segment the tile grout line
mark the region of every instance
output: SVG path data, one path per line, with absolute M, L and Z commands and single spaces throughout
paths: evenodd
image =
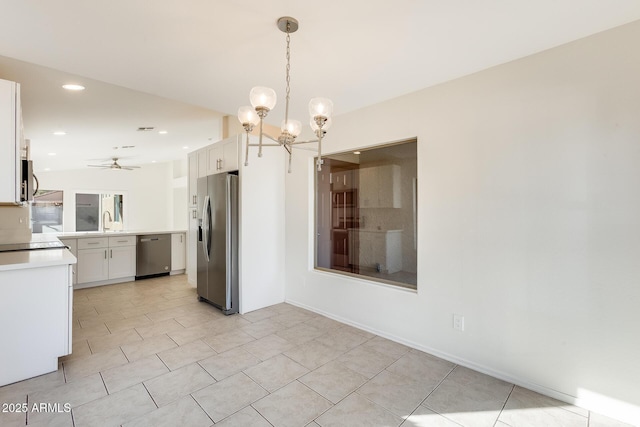
M 501 408 L 497 418 L 496 419 L 493 425 L 496 426 L 504 409 L 512 394 L 515 389 L 515 384 L 512 384 L 511 390 L 510 390 L 509 394 L 505 400 L 505 401 Z
M 259 416 L 263 419 L 270 425 L 273 427 L 275 426 L 260 412 L 257 408 L 253 407 L 253 402 L 246 407 L 235 413 L 237 413 L 244 409 L 248 407 L 250 407 L 255 411 L 257 412 Z M 315 419 L 311 421 L 311 422 L 315 422 Z M 235 415 L 233 414 L 228 417 Z
M 97 373 L 99 374 L 104 387 L 105 387 L 105 391 L 107 392 L 107 396 L 111 395 L 107 386 L 106 385 L 106 381 L 105 383 L 104 378 L 101 371 Z
M 208 412 L 204 409 L 193 395 L 193 392 L 189 394 L 188 395 L 198 406 L 214 424 L 215 424 L 214 420 L 211 417 Z
M 461 366 L 456 364 L 438 383 L 427 395 L 417 406 L 412 412 L 412 414 L 421 406 L 425 403 L 425 402 L 436 390 L 451 374 L 456 368 Z M 444 415 L 426 406 L 425 407 L 429 410 L 438 415 L 439 415 L 447 420 L 459 425 L 456 421 L 452 420 Z M 398 375 L 403 375 L 401 374 L 395 374 Z
M 144 381 L 140 383 L 145 389 L 145 390 L 153 402 L 156 407 L 156 409 L 159 409 L 160 407 L 151 394 L 148 389 L 146 385 L 145 383 L 144 385 Z

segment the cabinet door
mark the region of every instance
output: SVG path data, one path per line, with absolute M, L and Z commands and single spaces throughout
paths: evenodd
M 400 167 L 397 165 L 383 165 L 375 168 L 377 172 L 378 206 L 378 207 L 397 208 L 401 207 L 400 174 Z
M 359 170 L 359 191 L 358 195 L 359 201 L 359 207 L 363 208 L 378 207 L 378 182 L 377 169 L 373 166 L 368 168 L 363 168 Z
M 77 277 L 77 281 L 79 284 L 98 281 L 107 280 L 109 277 L 109 269 L 108 248 L 96 248 L 94 249 L 86 249 L 78 250 Z
M 136 275 L 136 246 L 121 246 L 109 248 L 109 258 L 108 275 L 109 279 L 121 278 L 124 277 L 132 277 Z
M 197 153 L 190 153 L 188 157 L 188 206 L 197 206 L 197 190 L 198 168 L 198 164 Z
M 335 192 L 342 191 L 345 187 L 344 182 L 343 184 L 344 176 L 344 172 L 342 171 L 336 171 L 338 172 L 333 172 L 331 177 L 332 189 Z
M 238 157 L 238 143 L 237 139 L 235 139 L 226 143 L 222 146 L 222 161 L 221 168 L 223 172 L 239 170 L 238 169 L 239 162 Z
M 21 128 L 18 125 L 20 121 L 19 98 L 19 85 L 13 82 L 0 79 L 0 203 L 16 203 L 20 201 L 19 184 L 20 162 L 20 135 L 15 133 Z
M 208 167 L 208 153 L 206 149 L 202 149 L 196 153 L 197 157 L 198 170 L 197 177 L 199 178 L 207 176 L 209 174 Z
M 218 144 L 207 148 L 208 164 L 208 170 L 207 175 L 214 174 L 220 172 L 221 168 L 222 160 L 222 147 Z
M 171 270 L 174 271 L 178 270 L 182 270 L 186 268 L 186 237 L 184 233 L 177 233 L 171 235 Z

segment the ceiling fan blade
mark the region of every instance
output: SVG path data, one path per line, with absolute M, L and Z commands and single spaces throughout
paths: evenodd
M 86 165 L 89 167 L 105 168 L 109 168 L 112 166 L 110 165 Z

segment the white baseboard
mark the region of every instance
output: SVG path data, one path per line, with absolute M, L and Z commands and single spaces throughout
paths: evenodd
M 77 283 L 73 285 L 74 290 L 95 287 L 99 286 L 115 284 L 127 282 L 131 282 L 135 281 L 135 276 L 129 276 L 131 277 L 126 277 L 114 279 L 100 281 L 92 282 L 81 283 Z
M 317 313 L 332 319 L 421 351 L 425 352 L 461 366 L 474 370 L 561 401 L 634 425 L 640 425 L 640 407 L 588 391 L 581 392 L 582 396 L 573 396 L 512 375 L 436 349 L 422 345 L 368 326 L 307 305 L 287 298 L 286 303 Z

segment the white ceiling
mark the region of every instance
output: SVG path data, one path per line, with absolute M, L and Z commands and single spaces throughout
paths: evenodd
M 235 115 L 238 107 L 248 103 L 248 93 L 253 85 L 273 86 L 279 96 L 278 104 L 267 121 L 278 125 L 283 116 L 285 35 L 276 28 L 277 17 L 288 15 L 299 19 L 300 29 L 291 36 L 291 116 L 307 123 L 306 103 L 313 96 L 331 97 L 338 115 L 557 46 L 640 18 L 639 0 L 549 0 L 527 1 L 499 0 L 423 0 L 361 1 L 329 0 L 318 2 L 285 0 L 205 1 L 115 0 L 100 3 L 85 0 L 31 1 L 0 0 L 4 19 L 0 32 L 0 57 L 0 77 L 22 81 L 26 136 L 31 138 L 36 168 L 46 161 L 52 169 L 84 166 L 89 158 L 111 157 L 114 146 L 137 145 L 126 154 L 134 164 L 183 156 L 182 145 L 201 146 L 220 135 L 219 113 Z M 61 93 L 60 83 L 71 79 L 86 82 L 87 90 L 80 94 Z M 139 126 L 167 127 L 168 135 L 129 134 Z M 69 135 L 54 138 L 51 132 L 65 129 Z M 33 67 L 7 58 L 47 67 Z

